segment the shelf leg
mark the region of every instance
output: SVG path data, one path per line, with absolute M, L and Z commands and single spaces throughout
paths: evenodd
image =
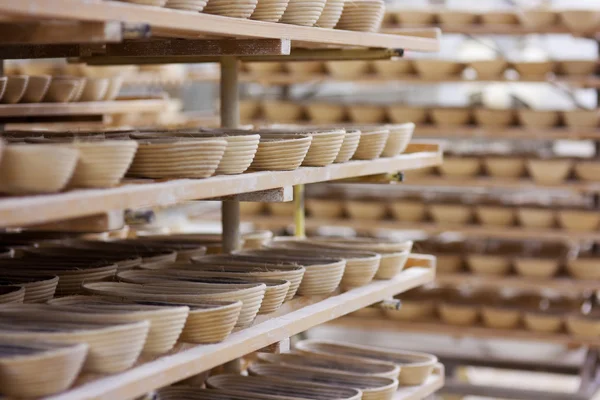
M 220 110 L 221 126 L 227 128 L 239 128 L 239 122 L 238 72 L 238 61 L 236 57 L 230 56 L 222 58 L 220 62 L 221 69 L 220 92 Z M 239 249 L 240 241 L 240 234 L 239 230 L 240 218 L 240 212 L 239 201 L 235 200 L 227 200 L 222 202 L 222 253 L 230 253 Z M 235 359 L 223 365 L 223 368 L 226 373 L 241 373 L 241 359 Z
M 305 199 L 304 192 L 305 188 L 304 185 L 295 185 L 294 188 L 294 212 L 295 232 L 295 236 L 302 238 L 306 236 L 305 227 Z
M 222 58 L 220 63 L 221 67 L 220 96 L 220 108 L 221 126 L 227 128 L 237 128 L 239 125 L 239 108 L 238 85 L 238 61 L 236 57 L 230 56 Z M 240 239 L 239 225 L 240 221 L 240 212 L 239 201 L 235 200 L 222 201 L 222 249 L 223 253 L 230 253 L 239 249 Z

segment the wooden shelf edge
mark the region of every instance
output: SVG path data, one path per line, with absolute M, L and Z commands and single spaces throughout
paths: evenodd
M 457 138 L 487 138 L 506 139 L 521 140 L 525 139 L 536 140 L 573 140 L 600 139 L 600 129 L 582 128 L 578 129 L 566 127 L 540 128 L 517 127 L 501 128 L 491 128 L 472 126 L 459 126 L 455 127 L 449 126 L 418 125 L 415 130 L 415 136 L 422 137 Z
M 546 28 L 542 29 L 530 28 L 518 25 L 498 25 L 471 24 L 467 25 L 440 25 L 445 34 L 461 34 L 490 35 L 514 35 L 537 34 L 568 34 L 577 37 L 594 37 L 593 33 L 572 32 L 566 26 L 559 26 Z M 382 32 L 393 34 L 397 33 L 400 34 L 407 29 L 424 28 L 428 28 L 433 25 L 414 26 L 406 25 L 397 26 L 393 25 L 383 25 Z
M 414 223 L 390 220 L 333 219 L 319 218 L 321 219 L 306 218 L 305 222 L 306 228 L 313 229 L 326 226 L 351 228 L 363 232 L 372 232 L 378 230 L 410 230 L 421 231 L 431 234 L 438 234 L 446 232 L 456 232 L 468 236 L 503 238 L 529 238 L 534 237 L 542 239 L 600 240 L 600 232 L 574 232 L 558 229 L 533 229 L 521 227 L 495 227 L 471 225 L 445 225 L 426 222 Z M 283 228 L 293 223 L 293 218 L 270 216 L 243 216 L 242 221 L 252 223 L 259 227 L 266 229 Z
M 469 337 L 487 339 L 497 338 L 507 340 L 532 341 L 554 343 L 566 345 L 575 345 L 595 347 L 600 347 L 600 338 L 589 338 L 572 336 L 566 333 L 541 333 L 530 331 L 523 329 L 494 329 L 481 326 L 458 326 L 446 324 L 440 321 L 422 322 L 406 322 L 382 318 L 377 318 L 355 317 L 348 316 L 329 322 L 327 325 L 345 328 L 346 329 L 376 330 L 399 333 L 409 333 L 438 334 L 448 336 Z
M 469 396 L 483 396 L 487 397 L 494 396 L 493 398 L 533 399 L 556 400 L 588 400 L 594 397 L 595 393 L 562 392 L 554 391 L 548 391 L 541 389 L 525 389 L 518 387 L 506 387 L 495 385 L 486 385 L 472 384 L 468 382 L 462 382 L 455 378 L 445 380 L 445 387 L 440 391 L 444 394 L 460 397 Z
M 400 387 L 393 397 L 392 400 L 422 400 L 441 389 L 445 383 L 445 371 L 444 366 L 439 362 L 435 367 L 433 372 L 422 385 L 414 386 Z
M 435 274 L 435 267 L 412 267 L 402 272 L 393 279 L 384 281 L 375 281 L 367 285 L 328 297 L 298 297 L 286 303 L 275 313 L 259 316 L 252 326 L 234 333 L 222 343 L 207 345 L 183 345 L 177 353 L 161 357 L 155 360 L 144 363 L 122 373 L 95 379 L 68 391 L 48 398 L 54 400 L 117 399 L 134 398 L 153 390 L 202 372 L 321 324 L 382 300 L 387 297 L 433 281 Z
M 111 20 L 134 23 L 148 23 L 156 34 L 190 38 L 208 34 L 232 37 L 287 39 L 307 43 L 411 50 L 439 52 L 441 31 L 437 28 L 433 28 L 436 33 L 435 39 L 403 35 L 359 32 L 307 27 L 225 17 L 220 16 L 110 1 L 90 0 L 83 2 L 79 0 L 4 0 L 0 6 L 0 13 L 12 16 L 25 16 L 29 18 L 47 18 L 88 21 L 107 21 Z
M 315 74 L 305 75 L 285 73 L 272 74 L 268 76 L 244 73 L 239 76 L 240 81 L 269 85 L 311 84 L 322 83 L 348 83 L 372 85 L 373 84 L 388 84 L 392 83 L 413 84 L 471 83 L 490 83 L 494 82 L 509 83 L 562 83 L 573 87 L 590 88 L 600 88 L 600 79 L 596 76 L 558 76 L 552 79 L 543 78 L 522 78 L 514 80 L 498 78 L 494 79 L 465 79 L 461 77 L 452 77 L 437 79 L 430 79 L 414 75 L 391 77 L 371 74 L 353 78 L 346 78 L 336 77 L 326 74 Z M 127 84 L 146 84 L 151 83 L 182 84 L 185 79 L 179 81 L 163 78 L 156 74 L 152 76 L 148 75 L 141 77 L 131 76 Z M 196 72 L 188 74 L 187 79 L 203 82 L 217 82 L 220 78 L 219 73 L 204 73 Z
M 600 183 L 595 182 L 575 181 L 569 181 L 556 184 L 540 184 L 535 182 L 531 179 L 504 179 L 486 176 L 469 178 L 465 177 L 457 178 L 453 178 L 441 176 L 416 176 L 412 178 L 408 177 L 405 181 L 405 184 L 415 187 L 420 186 L 449 187 L 465 187 L 495 189 L 532 190 L 566 190 L 579 193 L 584 192 L 593 193 L 600 192 Z
M 558 291 L 564 293 L 575 293 L 580 294 L 584 291 L 594 291 L 600 289 L 600 281 L 577 279 L 568 277 L 560 278 L 530 278 L 517 275 L 503 276 L 486 276 L 476 275 L 469 273 L 438 273 L 436 277 L 436 282 L 443 285 L 461 285 L 465 284 L 482 287 L 493 288 L 503 288 L 507 287 L 528 290 L 537 290 L 541 287 Z
M 168 205 L 187 200 L 199 200 L 295 185 L 320 182 L 351 177 L 385 173 L 391 171 L 416 169 L 440 164 L 442 160 L 441 149 L 437 144 L 418 142 L 409 145 L 408 153 L 394 157 L 363 161 L 354 161 L 322 167 L 302 167 L 293 171 L 276 171 L 254 172 L 237 175 L 221 175 L 203 179 L 179 179 L 161 182 L 126 184 L 115 188 L 99 189 L 84 189 L 55 194 L 33 196 L 9 197 L 0 199 L 0 221 L 2 226 L 17 226 L 54 221 L 101 213 L 110 210 L 119 210 Z
M 90 102 L 58 103 L 33 103 L 11 104 L 0 104 L 0 118 L 5 117 L 13 117 L 54 116 L 91 115 L 122 114 L 132 112 L 159 112 L 167 109 L 170 103 L 178 104 L 178 100 L 166 99 L 142 99 L 138 100 L 121 100 Z
M 544 141 L 563 140 L 589 140 L 600 139 L 600 129 L 594 128 L 584 128 L 578 129 L 567 127 L 539 128 L 531 128 L 516 126 L 506 128 L 498 127 L 482 127 L 469 125 L 465 126 L 436 126 L 432 124 L 422 124 L 415 127 L 414 138 L 427 139 L 462 138 L 469 139 L 478 139 L 489 138 L 511 140 L 540 140 Z M 248 122 L 257 126 L 268 125 L 274 123 L 271 121 L 267 121 L 263 119 L 255 119 Z M 358 122 L 346 122 L 332 124 L 337 127 L 362 125 Z M 304 120 L 299 120 L 293 124 L 302 125 L 317 125 L 319 124 Z

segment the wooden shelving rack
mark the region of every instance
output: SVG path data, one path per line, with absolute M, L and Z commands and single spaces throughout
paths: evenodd
M 566 34 L 587 37 L 595 37 L 596 32 L 573 32 L 559 20 L 558 10 L 554 10 L 556 14 L 556 23 L 542 28 L 531 27 L 520 24 L 494 24 L 475 21 L 469 24 L 443 24 L 442 26 L 445 33 L 460 34 L 483 35 L 509 35 L 546 34 Z M 396 15 L 401 14 L 406 10 L 402 9 L 391 9 L 387 10 L 385 19 L 389 22 L 381 29 L 387 33 L 401 33 L 409 29 L 424 29 L 428 24 L 396 24 L 394 20 Z M 511 14 L 517 19 L 519 10 L 508 10 L 502 9 L 502 13 Z M 481 12 L 475 11 L 476 15 L 484 14 L 485 10 Z M 423 9 L 419 11 L 431 12 L 431 10 Z M 466 12 L 472 12 L 472 10 L 460 10 Z
M 540 341 L 568 345 L 587 346 L 596 348 L 600 347 L 600 338 L 578 337 L 563 333 L 541 333 L 525 330 L 524 328 L 514 329 L 496 329 L 480 326 L 459 326 L 447 324 L 437 321 L 415 322 L 416 321 L 405 322 L 384 318 L 361 318 L 350 316 L 346 316 L 333 321 L 328 324 L 347 328 L 356 328 L 366 330 L 378 329 L 382 331 L 401 332 L 417 332 L 431 334 L 438 334 L 462 337 L 493 338 L 497 338 L 512 339 L 520 341 Z
M 542 287 L 561 293 L 568 294 L 577 294 L 596 291 L 600 286 L 600 281 L 576 279 L 575 278 L 558 276 L 553 278 L 528 278 L 514 274 L 503 276 L 479 276 L 468 273 L 438 273 L 436 277 L 436 282 L 445 285 L 458 285 L 469 284 L 483 288 L 500 289 L 504 287 L 508 287 L 530 291 L 534 291 Z
M 325 29 L 240 19 L 154 7 L 148 7 L 113 1 L 104 2 L 99 0 L 82 2 L 78 0 L 6 0 L 0 6 L 0 12 L 8 17 L 32 19 L 49 18 L 60 20 L 74 20 L 86 22 L 95 22 L 118 21 L 131 24 L 148 24 L 153 36 L 162 36 L 193 39 L 208 35 L 213 37 L 268 39 L 280 40 L 284 38 L 293 42 L 301 42 L 305 45 L 320 45 L 353 46 L 380 49 L 399 49 L 419 51 L 438 51 L 440 45 L 439 38 L 424 38 L 416 36 L 382 34 Z M 251 50 L 239 56 L 256 56 L 260 49 Z M 437 28 L 436 37 L 441 34 Z M 207 54 L 195 52 L 199 56 Z
M 470 79 L 459 77 L 432 79 L 421 77 L 417 75 L 400 75 L 396 77 L 387 77 L 375 74 L 368 74 L 355 78 L 336 77 L 328 74 L 306 74 L 278 73 L 266 75 L 247 73 L 241 73 L 239 78 L 241 82 L 247 82 L 258 83 L 265 86 L 275 86 L 301 84 L 314 84 L 347 83 L 366 85 L 383 85 L 392 83 L 405 84 L 412 84 L 457 83 L 473 83 L 496 82 L 516 83 L 520 82 L 535 83 L 548 83 L 547 78 L 525 77 L 514 80 L 504 78 L 490 79 Z M 128 77 L 126 83 L 132 85 L 139 84 L 176 85 L 186 81 L 209 82 L 218 82 L 220 76 L 218 72 L 190 71 L 185 74 L 185 80 L 174 80 L 163 78 L 157 74 L 148 73 L 144 75 Z M 571 87 L 590 88 L 600 88 L 600 79 L 596 76 L 579 76 L 567 77 L 557 76 L 552 82 L 567 85 Z
M 461 337 L 511 339 L 517 341 L 545 342 L 588 348 L 584 364 L 559 371 L 581 377 L 581 383 L 576 393 L 561 393 L 494 386 L 479 386 L 451 379 L 457 367 L 465 365 L 554 372 L 559 370 L 553 365 L 528 365 L 516 362 L 501 362 L 488 357 L 476 361 L 459 359 L 455 356 L 439 357 L 446 362 L 447 384 L 442 392 L 459 396 L 476 395 L 518 399 L 589 400 L 600 387 L 598 353 L 599 341 L 595 338 L 578 338 L 568 334 L 541 335 L 523 330 L 495 330 L 479 326 L 461 327 L 443 325 L 438 322 L 407 322 L 379 319 L 368 320 L 347 315 L 329 324 L 347 331 L 353 329 L 369 332 L 378 330 L 424 334 L 428 333 Z M 468 237 L 478 237 L 524 239 L 567 239 L 577 241 L 600 241 L 600 232 L 572 232 L 559 229 L 537 229 L 518 227 L 495 227 L 471 224 L 465 225 L 444 225 L 427 222 L 409 223 L 389 220 L 323 219 L 308 218 L 304 223 L 308 230 L 325 226 L 353 228 L 357 233 L 374 235 L 386 231 L 417 231 L 435 235 L 447 232 L 456 232 Z M 349 82 L 367 85 L 377 85 L 398 83 L 415 84 L 507 82 L 549 82 L 576 88 L 600 89 L 598 76 L 571 77 L 555 75 L 542 78 L 504 79 L 467 79 L 462 76 L 430 80 L 411 75 L 388 78 L 373 74 L 365 75 L 356 79 L 337 79 L 328 74 L 302 76 L 284 73 L 272 74 L 268 76 L 247 73 L 241 79 L 265 85 L 324 84 Z M 416 126 L 415 136 L 421 138 L 492 140 L 593 140 L 596 144 L 596 157 L 598 157 L 600 132 L 597 128 L 579 129 L 564 127 L 537 129 L 516 126 L 493 128 L 474 126 L 443 127 L 429 124 Z M 413 189 L 424 190 L 435 188 L 475 189 L 480 193 L 487 190 L 538 191 L 551 191 L 591 196 L 600 208 L 599 186 L 594 182 L 570 181 L 555 185 L 541 185 L 527 179 L 510 180 L 484 177 L 454 179 L 435 176 L 407 176 L 402 185 L 410 185 Z M 597 291 L 600 286 L 599 282 L 560 277 L 549 279 L 532 279 L 513 275 L 498 277 L 482 277 L 467 273 L 437 274 L 436 283 L 452 285 L 470 285 L 487 289 L 511 288 L 536 291 L 543 288 L 566 294 L 578 294 Z M 474 25 L 441 26 L 444 32 L 468 35 L 495 35 L 564 34 L 597 39 L 597 32 L 574 35 L 563 25 L 540 30 L 516 25 Z M 244 219 L 257 227 L 274 229 L 291 226 L 293 222 L 290 218 L 272 216 L 249 216 Z M 407 30 L 428 28 L 423 26 L 398 26 L 386 25 L 383 32 L 401 34 Z
M 462 396 L 471 395 L 490 396 L 519 399 L 528 398 L 540 398 L 556 400 L 590 400 L 596 393 L 595 375 L 590 375 L 594 367 L 594 356 L 589 357 L 584 368 L 579 369 L 573 366 L 563 366 L 558 362 L 546 367 L 535 363 L 503 360 L 463 357 L 452 355 L 438 355 L 446 367 L 448 377 L 442 390 L 443 393 Z M 333 321 L 327 325 L 348 329 L 354 329 L 367 332 L 375 329 L 392 333 L 408 333 L 451 336 L 456 338 L 505 339 L 523 342 L 540 342 L 551 343 L 574 347 L 584 346 L 589 348 L 590 354 L 596 354 L 600 345 L 599 338 L 577 337 L 562 333 L 547 334 L 534 332 L 521 329 L 495 329 L 479 326 L 455 326 L 441 323 L 437 321 L 427 322 L 404 322 L 382 318 L 361 318 L 346 316 Z M 578 390 L 574 392 L 554 392 L 543 390 L 512 388 L 497 385 L 491 386 L 470 384 L 451 377 L 459 366 L 482 366 L 502 369 L 544 371 L 566 374 L 581 374 L 582 380 Z
M 137 366 L 120 374 L 107 376 L 82 376 L 74 388 L 67 392 L 51 397 L 56 400 L 85 399 L 99 398 L 124 399 L 134 398 L 150 391 L 210 369 L 282 340 L 313 327 L 376 302 L 383 298 L 432 281 L 435 274 L 434 261 L 430 259 L 426 262 L 431 262 L 430 267 L 417 267 L 411 268 L 389 281 L 379 281 L 347 292 L 326 297 L 299 297 L 287 303 L 274 313 L 259 316 L 251 327 L 235 332 L 222 343 L 203 346 L 183 344 L 166 356 L 153 360 L 141 360 Z M 428 383 L 431 390 L 422 397 L 397 397 L 403 400 L 421 399 L 436 389 L 440 384 L 439 379 L 434 383 Z
M 307 229 L 315 229 L 326 226 L 333 227 L 349 227 L 360 233 L 368 235 L 387 230 L 392 231 L 405 230 L 414 231 L 422 231 L 431 235 L 435 235 L 447 232 L 456 232 L 467 237 L 478 237 L 526 239 L 532 237 L 549 240 L 554 239 L 568 239 L 580 241 L 589 241 L 600 240 L 600 232 L 573 232 L 560 229 L 539 229 L 520 227 L 496 227 L 471 224 L 464 225 L 454 224 L 438 224 L 430 222 L 420 222 L 416 223 L 388 220 L 380 220 L 376 221 L 365 219 L 324 219 L 306 218 L 305 224 Z M 276 229 L 289 226 L 294 222 L 291 218 L 275 216 L 248 216 L 243 219 L 261 229 Z
M 188 200 L 200 200 L 299 185 L 349 177 L 378 174 L 394 170 L 407 170 L 440 164 L 442 160 L 442 152 L 437 144 L 416 142 L 408 149 L 408 153 L 392 158 L 383 158 L 371 161 L 355 161 L 318 168 L 312 167 L 302 167 L 294 171 L 252 172 L 239 175 L 217 176 L 201 180 L 181 179 L 158 182 L 147 180 L 135 180 L 115 188 L 77 190 L 56 194 L 25 197 L 0 199 L 0 220 L 3 226 L 15 226 L 47 222 L 96 214 L 115 209 L 129 209 L 154 206 L 164 206 Z
M 305 27 L 238 19 L 103 0 L 10 0 L 0 3 L 0 13 L 6 26 L 38 26 L 47 22 L 74 25 L 68 32 L 79 32 L 80 42 L 58 35 L 41 38 L 37 35 L 10 36 L 6 43 L 0 39 L 0 59 L 72 57 L 96 65 L 160 63 L 218 62 L 221 66 L 220 92 L 222 128 L 239 127 L 238 78 L 238 61 L 249 59 L 301 60 L 318 59 L 380 59 L 403 54 L 403 50 L 432 51 L 439 49 L 440 31 L 434 28 L 429 37 L 356 32 Z M 204 180 L 181 179 L 157 182 L 134 180 L 112 189 L 77 190 L 51 195 L 0 198 L 0 227 L 15 227 L 106 213 L 114 210 L 165 205 L 190 200 L 225 198 L 222 205 L 223 249 L 227 253 L 239 248 L 239 201 L 246 193 L 287 191 L 290 186 L 301 188 L 304 184 L 438 165 L 443 161 L 440 146 L 431 142 L 415 142 L 404 155 L 370 161 L 357 161 L 320 168 L 303 167 L 295 171 L 281 172 L 252 172 L 234 176 L 218 176 Z M 108 376 L 83 375 L 72 389 L 48 398 L 57 399 L 132 399 L 164 386 L 203 372 L 288 338 L 293 335 L 404 291 L 433 281 L 435 274 L 435 257 L 415 255 L 409 259 L 407 269 L 391 280 L 374 282 L 365 286 L 326 297 L 299 297 L 287 303 L 277 312 L 257 318 L 251 327 L 235 332 L 222 343 L 211 345 L 180 344 L 171 354 L 155 359 L 144 359 L 128 371 Z M 425 398 L 443 386 L 444 372 L 441 363 L 433 374 L 422 386 L 400 387 L 394 400 L 417 400 Z M 97 25 L 104 26 L 108 24 L 123 32 L 128 28 L 144 29 L 153 40 L 126 41 L 127 35 L 98 38 Z M 0 107 L 0 118 L 11 115 L 10 107 Z M 298 216 L 303 214 L 302 199 L 296 198 Z M 144 111 L 141 107 L 130 104 L 132 109 Z
M 0 104 L 0 121 L 7 124 L 24 122 L 31 123 L 41 123 L 71 121 L 77 121 L 78 119 L 84 121 L 102 121 L 105 116 L 111 116 L 132 113 L 147 113 L 158 114 L 168 109 L 171 103 L 177 103 L 173 100 L 147 98 L 149 99 L 128 99 L 108 101 L 71 103 L 46 103 Z

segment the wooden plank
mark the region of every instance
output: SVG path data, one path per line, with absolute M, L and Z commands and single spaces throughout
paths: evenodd
M 207 345 L 180 344 L 176 350 L 168 355 L 144 362 L 125 372 L 108 376 L 88 376 L 81 379 L 74 389 L 48 398 L 53 400 L 120 399 L 134 398 L 155 389 L 192 376 L 257 350 L 323 323 L 394 295 L 432 281 L 434 277 L 434 268 L 413 268 L 404 271 L 391 280 L 375 281 L 367 285 L 327 297 L 298 297 L 286 303 L 276 312 L 258 317 L 252 326 L 234 333 L 222 343 Z
M 523 191 L 528 190 L 554 190 L 569 191 L 575 193 L 595 193 L 600 191 L 600 183 L 580 181 L 568 181 L 556 184 L 539 184 L 530 179 L 504 179 L 493 177 L 480 177 L 468 178 L 462 177 L 458 178 L 435 176 L 418 176 L 412 177 L 408 176 L 405 182 L 408 185 L 416 186 L 439 187 L 471 188 L 500 189 L 506 189 Z
M 104 189 L 75 190 L 64 193 L 45 195 L 5 198 L 0 200 L 0 226 L 14 226 L 45 222 L 96 214 L 110 210 L 170 205 L 187 200 L 197 200 L 303 184 L 321 182 L 355 176 L 371 175 L 392 170 L 407 170 L 439 165 L 442 161 L 442 154 L 439 146 L 430 142 L 421 145 L 418 141 L 408 146 L 407 153 L 395 157 L 364 161 L 354 161 L 322 167 L 302 167 L 294 171 L 271 171 L 219 176 L 203 179 L 179 179 L 162 182 L 149 181 L 145 184 L 140 180 L 114 188 Z M 422 150 L 413 154 L 414 149 Z
M 480 287 L 501 289 L 507 287 L 535 291 L 542 287 L 545 289 L 551 289 L 562 293 L 579 294 L 586 291 L 593 291 L 600 290 L 600 281 L 575 279 L 567 276 L 561 276 L 549 279 L 537 278 L 530 278 L 517 275 L 497 276 L 485 276 L 468 273 L 438 273 L 436 277 L 436 282 L 443 285 L 461 285 L 465 284 Z
M 286 73 L 279 73 L 266 76 L 246 73 L 240 76 L 240 80 L 248 82 L 256 82 L 265 85 L 277 85 L 328 83 L 346 83 L 350 82 L 355 84 L 374 85 L 388 85 L 392 83 L 401 84 L 415 84 L 420 85 L 448 83 L 475 83 L 508 82 L 513 83 L 517 82 L 540 83 L 556 82 L 574 87 L 585 88 L 600 88 L 600 78 L 596 76 L 576 76 L 572 77 L 566 76 L 560 76 L 553 79 L 530 77 L 523 77 L 516 80 L 512 79 L 499 78 L 495 79 L 468 79 L 460 77 L 446 77 L 437 79 L 425 78 L 418 75 L 409 75 L 399 76 L 392 78 L 371 73 L 360 77 L 344 78 L 334 77 L 326 73 L 301 75 Z M 217 76 L 208 74 L 204 75 L 198 74 L 193 79 L 211 81 L 219 78 Z
M 438 32 L 436 31 L 437 27 L 417 27 L 413 28 L 399 28 L 396 34 L 399 34 L 409 36 L 421 37 L 426 38 L 430 38 L 434 39 L 434 38 L 438 37 Z
M 125 224 L 125 218 L 123 210 L 117 210 L 95 215 L 81 217 L 43 224 L 34 225 L 26 227 L 28 231 L 70 232 L 92 233 L 96 232 L 98 233 L 116 230 L 123 228 Z
M 446 336 L 484 338 L 500 338 L 506 340 L 542 342 L 581 346 L 600 347 L 600 338 L 573 336 L 567 333 L 540 333 L 526 330 L 521 328 L 517 329 L 496 329 L 479 326 L 458 326 L 446 324 L 438 320 L 425 322 L 404 322 L 382 318 L 351 317 L 347 316 L 328 323 L 328 325 L 340 327 L 346 329 L 355 329 L 371 331 L 375 330 L 399 333 L 409 333 L 438 334 Z
M 235 200 L 245 202 L 288 202 L 293 200 L 293 187 L 289 186 L 285 187 L 265 190 L 261 191 L 251 192 L 219 197 L 207 200 L 225 201 L 228 200 Z
M 422 385 L 416 386 L 401 386 L 396 392 L 392 398 L 392 400 L 422 400 L 441 389 L 444 385 L 445 379 L 445 375 L 444 366 L 441 364 L 437 364 L 434 369 L 433 373 L 428 377 Z
M 575 129 L 567 127 L 558 127 L 543 129 L 534 129 L 518 126 L 503 128 L 496 128 L 482 127 L 470 125 L 453 127 L 427 125 L 417 125 L 414 132 L 415 137 L 428 138 L 467 138 L 476 139 L 487 138 L 525 140 L 546 140 L 550 141 L 557 140 L 596 140 L 600 139 L 600 130 L 595 128 L 591 129 Z M 335 126 L 339 127 L 356 125 L 356 123 L 348 122 L 335 123 Z M 310 121 L 300 120 L 295 123 L 301 125 L 313 125 Z M 257 125 L 266 124 L 270 121 L 256 120 L 252 122 Z
M 325 73 L 311 74 L 292 74 L 283 72 L 266 75 L 247 73 L 241 73 L 239 79 L 243 82 L 252 82 L 264 85 L 279 85 L 333 83 L 349 83 L 364 85 L 415 84 L 435 84 L 457 82 L 469 83 L 478 82 L 518 82 L 547 83 L 549 79 L 542 77 L 522 77 L 517 80 L 500 78 L 496 79 L 467 79 L 460 77 L 451 77 L 436 79 L 429 79 L 415 75 L 405 75 L 392 78 L 371 73 L 357 78 L 345 78 L 335 77 Z M 600 88 L 600 77 L 593 75 L 591 76 L 558 76 L 550 81 L 574 87 L 587 88 Z M 218 72 L 190 71 L 186 79 L 203 82 L 217 82 L 220 78 Z M 141 84 L 145 82 L 171 84 L 170 80 L 161 82 L 161 77 L 157 74 L 147 74 L 143 76 L 131 76 L 127 78 L 126 84 Z M 518 138 L 517 132 L 527 135 L 533 133 L 530 129 L 518 128 L 498 129 L 496 133 L 501 136 L 507 129 L 507 137 Z M 456 135 L 464 134 L 469 137 L 476 127 L 467 126 L 456 128 Z M 575 132 L 561 128 L 556 128 L 556 135 L 564 134 L 577 136 Z M 436 126 L 425 125 L 419 128 L 438 130 Z M 451 127 L 441 127 L 438 132 L 442 133 Z M 478 128 L 482 131 L 488 131 L 488 129 Z M 548 132 L 543 130 L 538 133 Z
M 0 46 L 0 57 L 5 60 L 16 59 L 33 59 L 52 58 L 75 57 L 81 57 L 81 48 L 79 44 L 32 44 L 30 45 L 4 45 Z
M 285 38 L 296 41 L 334 45 L 400 49 L 419 51 L 440 51 L 440 30 L 436 30 L 438 38 L 434 39 L 408 36 L 338 30 L 291 25 L 224 17 L 220 16 L 110 1 L 90 0 L 83 2 L 79 0 L 4 0 L 0 5 L 0 13 L 9 15 L 69 20 L 96 21 L 119 21 L 133 23 L 149 23 L 154 34 L 174 34 L 186 37 L 196 37 L 207 34 L 226 37 L 267 38 L 276 39 Z
M 421 231 L 431 234 L 437 234 L 447 232 L 458 232 L 465 236 L 478 237 L 525 239 L 533 237 L 544 240 L 560 239 L 579 240 L 600 240 L 600 232 L 575 232 L 558 229 L 537 229 L 522 227 L 502 227 L 471 225 L 438 224 L 427 222 L 413 223 L 391 220 L 331 219 L 322 218 L 316 219 L 307 217 L 305 226 L 309 229 L 315 229 L 326 226 L 351 228 L 364 233 L 370 233 L 380 230 L 410 230 Z M 293 224 L 293 218 L 289 217 L 267 216 L 244 216 L 244 221 L 250 222 L 263 229 L 279 229 Z
M 473 25 L 445 25 L 441 26 L 444 33 L 449 34 L 489 35 L 516 35 L 539 34 L 570 34 L 574 36 L 579 36 L 590 37 L 593 33 L 583 34 L 571 32 L 568 28 L 562 26 L 555 26 L 541 29 L 537 28 L 531 28 L 518 25 L 501 24 L 495 25 L 471 24 Z M 382 28 L 382 32 L 390 34 L 401 34 L 407 29 L 413 29 L 426 28 L 429 26 L 411 26 L 407 25 L 397 26 L 389 25 Z
M 0 31 L 1 43 L 5 45 L 32 44 L 104 43 L 115 42 L 119 42 L 123 39 L 122 30 L 122 24 L 116 21 L 94 22 L 60 21 L 39 21 L 37 22 L 0 23 Z
M 177 100 L 161 99 L 122 100 L 91 102 L 59 103 L 32 103 L 10 104 L 0 104 L 0 121 L 5 117 L 19 117 L 62 116 L 87 115 L 124 114 L 132 112 L 138 113 L 153 112 L 160 112 L 168 109 L 170 103 Z
M 557 392 L 509 387 L 471 384 L 467 382 L 461 382 L 455 379 L 450 380 L 446 380 L 444 387 L 441 390 L 442 393 L 452 394 L 460 396 L 482 396 L 496 398 L 522 400 L 588 400 L 591 398 L 589 393 Z
M 455 138 L 482 138 L 513 139 L 520 140 L 524 139 L 539 140 L 569 140 L 600 139 L 600 130 L 583 128 L 579 129 L 575 129 L 567 127 L 561 127 L 537 129 L 522 127 L 494 128 L 487 127 L 469 126 L 451 127 L 428 125 L 418 125 L 415 131 L 415 136 L 424 137 Z M 600 87 L 600 78 L 598 81 L 598 87 Z

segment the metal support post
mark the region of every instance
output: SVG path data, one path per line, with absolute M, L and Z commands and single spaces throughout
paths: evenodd
M 239 124 L 238 70 L 238 62 L 237 57 L 231 56 L 221 58 L 220 64 L 221 68 L 220 93 L 220 108 L 221 126 L 227 128 L 237 128 Z M 240 225 L 240 208 L 239 201 L 235 200 L 227 200 L 222 202 L 222 253 L 229 253 L 239 250 L 240 240 L 239 223 Z M 241 373 L 241 359 L 235 359 L 223 365 L 224 371 L 228 373 Z
M 305 195 L 304 197 L 305 188 L 303 184 L 294 186 L 294 212 L 295 232 L 295 236 L 301 238 L 305 237 L 305 203 L 304 205 Z
M 237 128 L 239 125 L 239 108 L 238 85 L 238 61 L 236 57 L 230 56 L 221 58 L 220 105 L 221 126 L 227 128 Z M 222 201 L 222 249 L 223 253 L 230 253 L 239 249 L 240 239 L 239 225 L 240 223 L 240 212 L 239 201 L 235 200 Z

